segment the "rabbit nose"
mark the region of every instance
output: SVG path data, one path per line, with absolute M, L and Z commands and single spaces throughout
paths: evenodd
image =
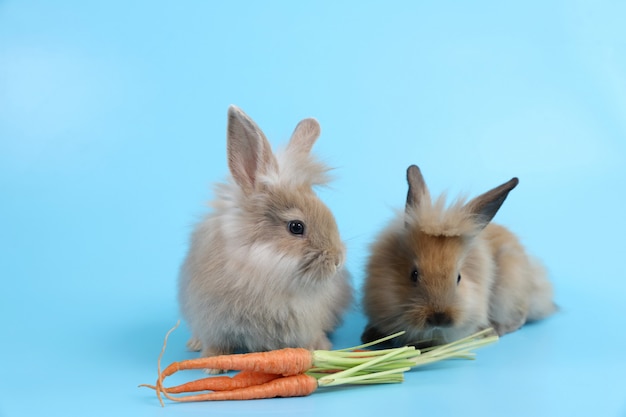
M 335 261 L 334 265 L 336 269 L 341 269 L 341 268 L 343 265 L 343 258 L 341 257 L 337 257 L 335 260 Z
M 342 248 L 343 249 L 337 252 L 335 257 L 334 258 L 334 265 L 337 270 L 341 269 L 343 266 L 345 259 L 345 250 Z
M 439 327 L 447 327 L 452 324 L 452 320 L 449 314 L 444 312 L 435 312 L 428 316 L 427 321 L 428 326 Z

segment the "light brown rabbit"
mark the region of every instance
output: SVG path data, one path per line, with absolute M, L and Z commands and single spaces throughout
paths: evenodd
M 303 119 L 297 126 L 285 150 L 275 154 L 262 131 L 248 116 L 234 105 L 228 111 L 227 148 L 228 163 L 232 176 L 227 182 L 216 185 L 216 196 L 212 204 L 213 210 L 197 226 L 193 233 L 188 254 L 182 266 L 179 281 L 179 304 L 192 333 L 188 346 L 206 356 L 232 353 L 236 351 L 262 351 L 288 347 L 303 347 L 311 349 L 327 349 L 332 346 L 326 334 L 334 329 L 351 300 L 352 289 L 348 272 L 344 269 L 345 249 L 332 213 L 315 194 L 312 187 L 328 182 L 328 168 L 310 155 L 310 151 L 321 132 L 316 119 Z
M 401 330 L 407 331 L 396 343 L 424 346 L 450 342 L 491 326 L 501 335 L 514 331 L 527 322 L 544 318 L 555 311 L 552 287 L 539 263 L 529 256 L 515 235 L 502 226 L 490 223 L 509 193 L 519 182 L 515 178 L 465 203 L 459 199 L 446 208 L 445 196 L 441 196 L 433 203 L 419 168 L 413 164 L 407 169 L 408 191 L 405 213 L 394 220 L 380 235 L 372 246 L 364 289 L 364 308 L 369 321 L 362 338 L 364 343 Z

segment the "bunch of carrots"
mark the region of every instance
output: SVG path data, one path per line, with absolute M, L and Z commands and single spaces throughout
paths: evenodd
M 162 350 L 158 360 L 158 378 L 155 385 L 143 384 L 139 386 L 154 389 L 161 404 L 164 405 L 161 395 L 173 401 L 183 402 L 196 401 L 243 400 L 282 397 L 294 397 L 310 395 L 320 387 L 350 384 L 402 383 L 404 372 L 416 367 L 443 360 L 456 358 L 474 359 L 472 350 L 495 342 L 499 338 L 491 328 L 455 342 L 426 349 L 419 350 L 411 346 L 378 350 L 365 349 L 398 336 L 404 332 L 397 333 L 370 343 L 341 350 L 318 350 L 312 351 L 302 348 L 288 348 L 271 351 L 206 357 L 174 362 L 161 371 L 161 361 L 169 335 L 177 326 L 166 334 Z M 240 371 L 233 376 L 213 376 L 170 387 L 164 387 L 164 379 L 179 371 L 194 369 L 219 369 Z

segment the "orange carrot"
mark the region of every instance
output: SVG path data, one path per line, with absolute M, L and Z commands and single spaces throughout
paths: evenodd
M 222 376 L 208 377 L 171 387 L 161 387 L 161 391 L 173 394 L 189 392 L 206 391 L 224 391 L 247 387 L 255 385 L 259 385 L 281 377 L 281 375 L 272 374 L 249 371 L 242 371 L 232 377 Z M 141 384 L 140 387 L 147 387 L 156 390 L 157 386 L 146 384 Z
M 160 403 L 164 405 L 160 394 L 163 393 L 167 398 L 171 398 L 163 385 L 164 379 L 180 370 L 199 369 L 225 369 L 278 375 L 283 377 L 302 374 L 313 367 L 313 352 L 303 348 L 287 348 L 265 352 L 213 356 L 174 362 L 161 371 L 161 362 L 167 343 L 169 335 L 178 327 L 179 323 L 167 332 L 157 364 L 158 377 L 155 388 Z M 240 389 L 251 389 L 255 387 L 248 387 Z M 264 386 L 264 383 L 256 387 Z
M 244 400 L 259 399 L 279 397 L 291 397 L 306 396 L 311 394 L 316 391 L 318 384 L 317 379 L 306 374 L 298 374 L 278 378 L 266 383 L 227 391 L 217 391 L 208 393 L 176 397 L 165 391 L 163 391 L 164 396 L 171 400 L 180 402 L 201 401 L 238 400 Z
M 205 357 L 174 362 L 164 369 L 161 375 L 161 379 L 171 375 L 177 371 L 193 369 L 212 369 L 235 370 L 258 372 L 281 375 L 286 376 L 300 374 L 310 369 L 313 365 L 313 356 L 311 351 L 303 348 L 286 348 L 265 352 L 257 352 L 241 354 L 224 355 Z

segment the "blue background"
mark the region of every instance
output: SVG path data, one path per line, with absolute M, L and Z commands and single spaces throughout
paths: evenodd
M 339 415 L 626 416 L 625 256 L 626 114 L 626 3 L 605 1 L 288 2 L 10 1 L 0 1 L 0 318 L 0 416 L 85 415 L 95 416 L 210 415 L 334 416 Z M 193 223 L 206 211 L 212 183 L 226 176 L 225 141 L 227 105 L 236 104 L 256 120 L 275 146 L 285 142 L 299 120 L 313 115 L 323 127 L 315 152 L 336 168 L 333 186 L 319 194 L 334 212 L 346 243 L 355 286 L 360 289 L 369 242 L 403 204 L 406 193 L 405 171 L 408 164 L 419 163 L 434 195 L 444 191 L 476 195 L 517 175 L 521 181 L 495 219 L 517 232 L 530 251 L 544 260 L 551 274 L 561 311 L 552 318 L 502 338 L 498 344 L 479 351 L 475 362 L 449 362 L 409 373 L 402 385 L 335 388 L 304 398 L 225 403 L 169 404 L 162 410 L 151 392 L 136 386 L 156 379 L 156 361 L 165 332 L 179 319 L 175 293 L 176 277 Z M 336 348 L 356 345 L 366 320 L 356 305 L 333 337 Z M 183 325 L 171 338 L 164 362 L 196 356 L 184 349 L 189 330 Z

